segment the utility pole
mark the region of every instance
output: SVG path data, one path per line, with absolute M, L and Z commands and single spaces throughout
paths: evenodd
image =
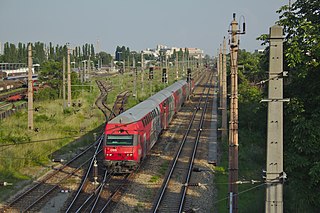
M 142 50 L 141 53 L 141 76 L 142 88 L 142 92 L 144 92 L 144 55 Z
M 65 66 L 66 60 L 65 62 L 65 57 L 63 57 L 63 109 L 67 108 L 66 107 L 66 99 L 65 86 L 65 82 L 66 84 L 65 79 Z M 80 72 L 81 74 L 81 71 Z
M 29 43 L 28 48 L 28 128 L 29 130 L 33 130 L 34 129 L 33 120 L 33 91 L 32 70 L 33 63 L 32 56 L 32 45 L 33 44 Z
M 268 100 L 261 100 L 268 102 L 267 145 L 266 174 L 266 190 L 265 213 L 283 213 L 283 183 L 286 176 L 283 170 L 283 102 L 288 100 L 283 100 L 283 81 L 282 77 L 286 76 L 285 72 L 283 72 L 283 30 L 281 26 L 275 25 L 270 28 L 270 44 L 269 67 L 269 77 Z
M 91 68 L 91 63 L 90 56 L 89 54 L 87 67 L 88 65 L 87 73 L 87 77 L 90 82 Z
M 134 88 L 133 95 L 135 98 L 136 100 L 137 98 L 136 83 L 137 79 L 137 72 L 135 64 L 135 58 L 133 54 L 133 69 L 134 75 L 133 73 L 134 77 Z
M 176 73 L 176 80 L 180 79 L 179 78 L 179 62 L 178 53 L 176 50 L 176 59 L 175 63 Z
M 238 63 L 238 58 L 237 60 L 239 46 L 238 48 L 239 41 L 238 43 L 238 34 L 245 34 L 245 23 L 243 23 L 243 33 L 238 28 L 238 23 L 235 18 L 237 14 L 233 13 L 233 19 L 230 25 L 232 29 L 228 31 L 231 35 L 230 47 L 231 67 L 231 92 L 230 109 L 229 140 L 229 199 L 229 211 L 233 213 L 238 213 L 238 187 L 236 183 L 238 180 L 238 145 L 239 147 L 238 140 Z
M 227 125 L 227 84 L 226 65 L 226 39 L 224 36 L 223 45 L 223 50 L 222 57 L 223 55 L 222 72 L 222 124 L 221 128 L 222 132 L 222 141 L 226 141 L 227 139 L 228 132 L 227 129 L 228 128 Z
M 222 108 L 222 98 L 223 100 L 222 93 L 222 48 L 220 44 L 219 53 L 219 61 L 218 65 L 219 63 L 218 69 L 219 79 L 219 83 L 220 99 L 220 103 L 219 105 L 221 110 Z
M 184 49 L 182 52 L 182 69 L 183 75 L 182 73 L 183 77 L 185 75 L 185 71 L 184 60 Z
M 67 75 L 68 87 L 68 95 L 67 106 L 70 107 L 71 107 L 71 77 L 70 62 L 70 49 L 68 45 L 67 50 L 67 73 L 68 77 Z
M 168 56 L 166 52 L 165 55 L 165 65 L 167 72 L 167 84 L 169 81 L 169 73 L 168 60 Z

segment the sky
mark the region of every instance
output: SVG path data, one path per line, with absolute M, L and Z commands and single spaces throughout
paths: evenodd
M 204 53 L 212 56 L 216 55 L 224 36 L 229 37 L 228 31 L 233 13 L 236 13 L 236 20 L 241 23 L 244 17 L 246 25 L 246 34 L 240 36 L 240 48 L 249 51 L 263 48 L 256 38 L 262 34 L 268 33 L 270 28 L 280 17 L 276 12 L 281 6 L 288 4 L 289 0 L 158 0 L 0 0 L 0 42 L 24 43 L 37 41 L 62 45 L 69 43 L 73 47 L 87 43 L 94 44 L 96 51 L 105 51 L 113 54 L 117 46 L 126 46 L 133 50 L 139 51 L 148 48 L 155 48 L 158 43 L 171 47 L 191 47 L 203 49 Z

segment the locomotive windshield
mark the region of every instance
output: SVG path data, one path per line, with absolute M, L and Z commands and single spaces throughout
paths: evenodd
M 106 144 L 109 145 L 119 145 L 126 146 L 133 145 L 133 135 L 107 135 Z

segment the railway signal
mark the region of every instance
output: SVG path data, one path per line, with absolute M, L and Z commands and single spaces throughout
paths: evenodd
M 13 184 L 12 183 L 4 182 L 0 182 L 0 186 L 12 186 Z
M 168 82 L 167 70 L 168 69 L 164 68 L 162 70 L 162 83 L 163 83 L 167 84 Z
M 191 68 L 188 68 L 187 71 L 187 82 L 191 82 Z
M 150 67 L 149 70 L 149 80 L 153 80 L 153 78 L 154 74 L 153 76 L 154 67 Z
M 97 185 L 98 183 L 98 166 L 97 161 L 95 158 L 94 163 L 93 168 L 94 166 L 93 170 L 94 184 Z

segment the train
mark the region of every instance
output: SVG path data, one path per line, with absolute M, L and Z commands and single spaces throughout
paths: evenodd
M 147 156 L 151 149 L 156 143 L 163 130 L 167 129 L 169 124 L 173 118 L 174 114 L 178 112 L 190 94 L 194 87 L 194 81 L 180 80 L 158 92 L 144 101 L 122 113 L 111 120 L 105 125 L 103 148 L 104 158 L 103 162 L 108 170 L 117 173 L 129 173 L 135 170 L 143 159 Z
M 0 92 L 4 92 L 18 88 L 24 87 L 25 86 L 26 88 L 26 84 L 24 82 L 17 80 L 3 80 L 1 81 L 0 82 Z

